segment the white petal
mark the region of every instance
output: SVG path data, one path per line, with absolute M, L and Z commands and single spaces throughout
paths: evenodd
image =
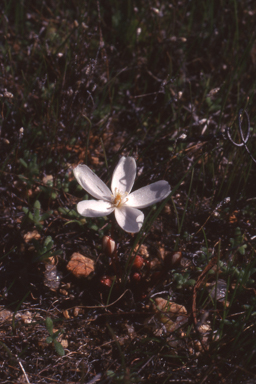
M 151 205 L 156 203 L 162 200 L 168 196 L 171 190 L 170 191 L 170 186 L 168 182 L 163 180 L 162 180 L 149 185 L 139 189 L 135 191 L 128 196 L 128 201 L 124 205 L 136 208 L 144 208 Z
M 84 165 L 78 165 L 73 171 L 76 178 L 78 182 L 82 187 L 84 189 L 91 195 L 95 198 L 97 199 L 101 199 L 107 201 L 111 201 L 111 195 L 112 195 L 110 190 L 106 185 L 88 166 Z
M 130 207 L 123 206 L 115 209 L 115 215 L 117 222 L 121 228 L 125 231 L 130 233 L 134 233 L 139 232 L 142 226 L 144 219 L 144 215 L 140 210 Z
M 95 200 L 86 200 L 79 202 L 77 205 L 77 210 L 80 215 L 87 217 L 99 217 L 109 215 L 114 209 L 109 202 L 107 202 L 100 200 L 99 201 Z
M 134 158 L 132 157 L 121 157 L 113 173 L 111 188 L 112 192 L 115 193 L 115 189 L 116 189 L 123 193 L 126 192 L 130 192 L 133 186 L 136 174 L 136 163 Z

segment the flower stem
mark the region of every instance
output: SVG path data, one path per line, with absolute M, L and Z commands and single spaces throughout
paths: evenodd
M 121 269 L 119 261 L 116 246 L 115 249 L 113 253 L 111 255 L 111 259 L 113 267 L 114 273 L 116 274 L 117 282 L 121 281 L 120 280 L 121 273 Z M 111 237 L 115 242 L 115 223 L 112 219 L 111 222 Z

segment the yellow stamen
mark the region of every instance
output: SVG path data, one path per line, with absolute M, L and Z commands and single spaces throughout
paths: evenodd
M 129 194 L 127 192 L 123 193 L 116 189 L 115 187 L 115 191 L 113 196 L 113 200 L 112 204 L 117 208 L 118 208 L 123 205 L 128 201 L 128 198 L 124 198 Z

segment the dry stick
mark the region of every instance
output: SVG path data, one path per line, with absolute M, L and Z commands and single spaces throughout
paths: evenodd
M 198 330 L 197 323 L 198 323 L 196 315 L 196 294 L 199 289 L 203 283 L 207 274 L 212 267 L 216 264 L 218 259 L 218 255 L 216 255 L 208 264 L 198 278 L 196 283 L 193 289 L 192 311 L 194 326 L 197 332 Z M 204 346 L 200 338 L 200 341 L 204 350 L 205 350 Z M 218 241 L 217 244 L 219 243 Z
M 27 375 L 21 362 L 19 360 L 19 364 L 22 370 L 25 377 L 27 383 L 30 384 L 30 382 Z
M 110 307 L 114 305 L 120 300 L 121 300 L 124 295 L 131 290 L 127 289 L 119 296 L 120 297 L 113 302 L 107 305 L 88 306 L 76 306 L 68 308 L 68 310 L 76 308 L 80 308 L 95 309 L 105 309 Z
M 223 204 L 226 204 L 230 202 L 230 197 L 228 197 L 226 198 L 218 204 L 208 217 L 206 220 L 198 230 L 195 234 L 192 235 L 196 235 L 202 230 L 209 220 L 217 210 L 221 207 L 222 207 Z M 219 242 L 216 244 L 217 245 Z

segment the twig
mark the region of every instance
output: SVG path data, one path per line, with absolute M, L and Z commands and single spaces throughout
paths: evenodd
M 99 379 L 100 381 L 100 379 L 102 375 L 103 374 L 97 374 L 93 379 L 86 383 L 87 384 L 93 384 L 97 382 Z
M 242 143 L 237 143 L 231 138 L 230 131 L 230 127 L 227 127 L 226 132 L 226 134 L 229 140 L 234 146 L 239 147 L 244 147 L 255 164 L 256 162 L 256 160 L 252 155 L 246 144 L 247 144 L 248 140 L 250 136 L 250 121 L 248 113 L 245 109 L 241 109 L 239 110 L 238 119 L 238 123 L 239 131 Z M 247 122 L 247 128 L 246 137 L 244 137 L 244 135 L 242 131 L 242 118 L 243 114 L 245 114 Z
M 96 309 L 105 309 L 110 307 L 117 303 L 118 301 L 122 299 L 122 298 L 129 290 L 130 289 L 126 289 L 119 297 L 118 299 L 111 303 L 107 305 L 90 306 L 76 306 L 68 308 L 69 310 L 75 308 L 79 308 Z
M 218 257 L 218 255 L 217 255 L 213 257 L 213 258 L 207 265 L 203 271 L 198 278 L 196 283 L 193 289 L 192 311 L 193 318 L 193 322 L 196 330 L 197 330 L 197 323 L 198 323 L 196 315 L 196 296 L 197 292 L 202 285 L 204 281 L 207 274 L 212 267 L 216 264 Z
M 25 377 L 27 383 L 30 384 L 30 382 L 27 375 L 21 362 L 19 360 L 19 364 L 22 370 Z

